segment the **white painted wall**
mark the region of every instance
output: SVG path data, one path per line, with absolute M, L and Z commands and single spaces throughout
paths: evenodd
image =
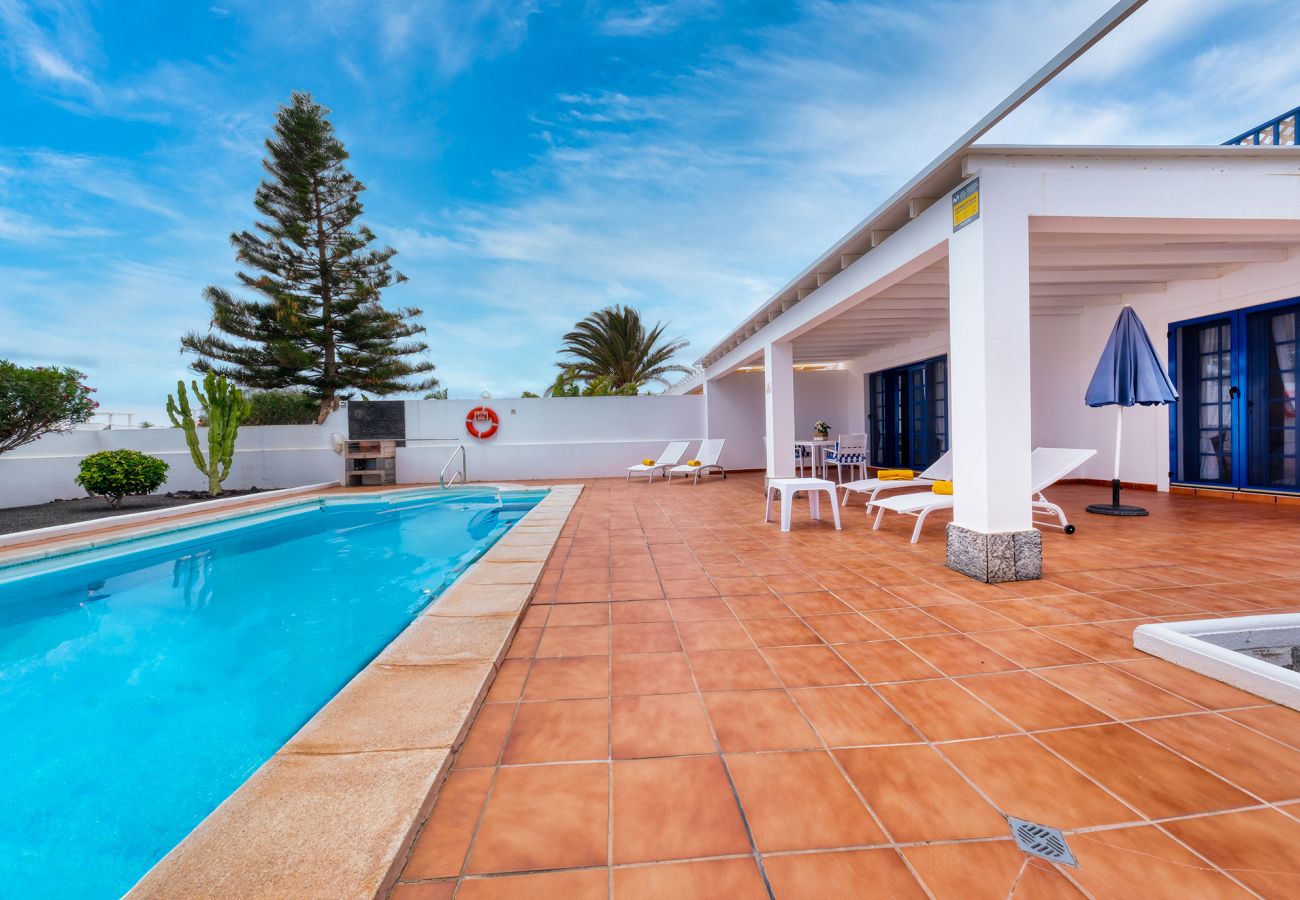
M 440 469 L 460 441 L 466 445 L 467 470 L 470 481 L 505 481 L 571 477 L 622 476 L 628 466 L 647 456 L 658 456 L 670 439 L 691 441 L 685 460 L 693 456 L 706 432 L 704 395 L 595 398 L 504 399 L 487 402 L 501 417 L 500 431 L 490 441 L 475 441 L 465 430 L 465 416 L 480 400 L 407 401 L 407 447 L 399 450 L 397 471 L 399 483 L 436 483 Z M 52 435 L 0 457 L 0 508 L 85 496 L 73 482 L 81 458 L 98 450 L 130 448 L 161 457 L 172 466 L 164 490 L 206 488 L 206 481 L 193 466 L 181 432 L 175 429 L 126 429 Z M 331 434 L 346 434 L 345 409 L 320 426 L 251 426 L 241 429 L 228 488 L 280 488 L 342 479 L 344 461 L 331 447 Z M 732 461 L 730 445 L 721 459 L 727 467 L 745 467 L 741 460 Z
M 729 467 L 739 469 L 761 469 L 765 467 L 764 448 L 764 377 L 762 372 L 735 372 L 724 377 L 707 382 L 705 390 L 708 436 L 727 439 L 724 459 Z M 796 438 L 811 438 L 815 421 L 824 420 L 831 426 L 831 435 L 865 432 L 865 410 L 861 375 L 856 369 L 850 368 L 841 370 L 795 371 L 793 379 Z
M 801 438 L 811 438 L 814 423 L 819 420 L 825 421 L 830 427 L 831 440 L 842 434 L 865 433 L 865 417 L 861 379 L 850 369 L 833 370 L 796 372 L 794 380 L 795 388 L 794 404 L 797 436 Z
M 81 459 L 100 450 L 135 449 L 161 458 L 170 465 L 167 481 L 161 491 L 207 489 L 207 479 L 195 468 L 181 430 L 171 428 L 81 431 L 49 435 L 0 456 L 0 508 L 29 505 L 60 499 L 73 499 L 86 496 L 85 491 L 73 482 Z M 233 489 L 258 488 L 281 488 L 338 480 L 343 472 L 342 458 L 330 448 L 330 434 L 347 430 L 343 413 L 336 413 L 324 425 L 278 426 L 246 426 L 240 430 L 231 473 L 224 486 Z M 205 430 L 200 428 L 200 439 L 206 448 Z
M 399 483 L 437 482 L 440 470 L 454 452 L 457 441 L 465 442 L 468 477 L 472 482 L 625 475 L 627 467 L 647 457 L 658 457 L 669 440 L 687 440 L 691 442 L 684 460 L 691 458 L 706 435 L 704 395 L 618 397 L 505 399 L 488 401 L 454 400 L 407 401 L 407 446 L 398 450 L 397 477 Z M 497 412 L 501 422 L 498 434 L 486 441 L 478 441 L 468 436 L 464 422 L 470 409 L 483 404 Z M 722 458 L 723 465 L 733 466 L 727 448 Z
M 705 388 L 707 435 L 712 438 L 724 438 L 727 442 L 724 448 L 724 456 L 729 466 L 739 469 L 764 469 L 765 463 L 763 438 L 765 417 L 763 372 L 737 372 L 722 378 L 707 382 Z

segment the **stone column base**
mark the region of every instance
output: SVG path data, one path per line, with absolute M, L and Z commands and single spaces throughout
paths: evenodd
M 1042 578 L 1042 556 L 1041 533 L 1035 529 L 1017 532 L 989 533 L 977 532 L 949 522 L 947 526 L 947 546 L 946 563 L 949 568 L 984 582 L 992 583 Z

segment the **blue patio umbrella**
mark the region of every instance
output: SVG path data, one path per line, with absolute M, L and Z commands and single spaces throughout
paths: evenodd
M 1124 516 L 1144 516 L 1148 514 L 1142 507 L 1120 505 L 1120 455 L 1123 408 L 1135 405 L 1164 405 L 1178 400 L 1178 393 L 1156 353 L 1148 334 L 1139 317 L 1129 306 L 1125 306 L 1117 319 L 1087 390 L 1084 402 L 1091 407 L 1117 405 L 1115 461 L 1111 503 L 1089 505 L 1087 511 L 1100 514 Z

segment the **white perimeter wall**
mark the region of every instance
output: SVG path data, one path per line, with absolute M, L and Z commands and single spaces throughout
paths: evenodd
M 452 400 L 407 401 L 407 447 L 398 450 L 397 476 L 400 483 L 436 482 L 442 465 L 451 457 L 457 441 L 465 442 L 468 476 L 471 481 L 502 481 L 553 478 L 625 476 L 627 467 L 647 457 L 658 457 L 669 440 L 691 441 L 683 461 L 692 458 L 705 434 L 704 397 L 700 395 L 619 397 L 502 399 L 487 401 Z M 469 410 L 484 404 L 497 412 L 501 420 L 499 432 L 486 442 L 469 438 L 464 423 Z M 729 445 L 724 451 L 722 463 L 733 468 Z
M 472 481 L 507 481 L 552 478 L 618 476 L 646 456 L 658 456 L 670 439 L 691 441 L 683 461 L 693 457 L 705 433 L 704 396 L 507 399 L 486 402 L 501 416 L 500 430 L 490 441 L 474 441 L 465 430 L 465 415 L 482 401 L 406 401 L 408 447 L 398 450 L 398 483 L 433 483 L 459 441 L 466 445 L 468 478 Z M 172 466 L 164 490 L 206 489 L 206 479 L 194 468 L 182 432 L 176 429 L 120 429 L 51 435 L 0 457 L 0 508 L 86 496 L 73 482 L 81 458 L 99 450 L 129 448 L 161 457 Z M 225 486 L 232 488 L 279 488 L 340 480 L 344 473 L 343 458 L 331 448 L 331 435 L 346 433 L 346 410 L 334 414 L 321 426 L 245 426 L 238 435 L 233 470 Z M 728 444 L 721 461 L 730 468 L 743 467 Z
M 0 456 L 0 508 L 36 504 L 58 499 L 73 499 L 86 496 L 85 491 L 74 483 L 81 459 L 101 450 L 134 449 L 159 457 L 169 464 L 168 480 L 161 490 L 207 490 L 207 480 L 194 466 L 181 429 L 169 428 L 80 431 L 49 435 Z M 229 489 L 262 488 L 282 488 L 339 480 L 343 472 L 342 458 L 331 449 L 330 434 L 347 430 L 343 413 L 334 413 L 324 425 L 268 426 L 246 426 L 239 431 L 231 473 L 224 485 Z M 206 429 L 200 429 L 200 441 L 206 452 Z
M 1076 317 L 1034 316 L 1031 321 L 1032 445 L 1097 449 L 1097 455 L 1075 473 L 1075 477 L 1112 478 L 1116 416 L 1115 407 L 1087 408 L 1082 399 L 1121 306 L 1092 306 Z M 1127 299 L 1146 326 L 1159 356 L 1167 364 L 1169 325 L 1174 322 L 1300 296 L 1300 260 L 1300 256 L 1282 262 L 1249 264 L 1214 279 L 1170 283 L 1165 294 L 1132 295 Z M 1169 486 L 1169 410 L 1164 407 L 1136 407 L 1125 409 L 1120 473 L 1123 481 L 1157 485 L 1163 491 Z M 852 366 L 865 374 L 949 352 L 945 331 L 855 360 Z M 953 393 L 960 391 L 960 372 L 950 371 Z M 954 435 L 954 445 L 960 445 L 960 435 Z

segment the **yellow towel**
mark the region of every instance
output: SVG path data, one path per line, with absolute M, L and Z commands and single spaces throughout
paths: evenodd
M 935 494 L 948 495 L 953 495 L 953 482 L 945 480 L 934 481 L 932 489 Z
M 877 473 L 877 477 L 882 480 L 911 480 L 915 478 L 915 472 L 910 469 L 880 469 Z
M 687 465 L 691 467 L 701 467 L 702 463 L 699 459 L 688 460 Z
M 651 458 L 646 458 L 641 461 L 642 465 L 647 466 L 653 466 L 656 461 Z

